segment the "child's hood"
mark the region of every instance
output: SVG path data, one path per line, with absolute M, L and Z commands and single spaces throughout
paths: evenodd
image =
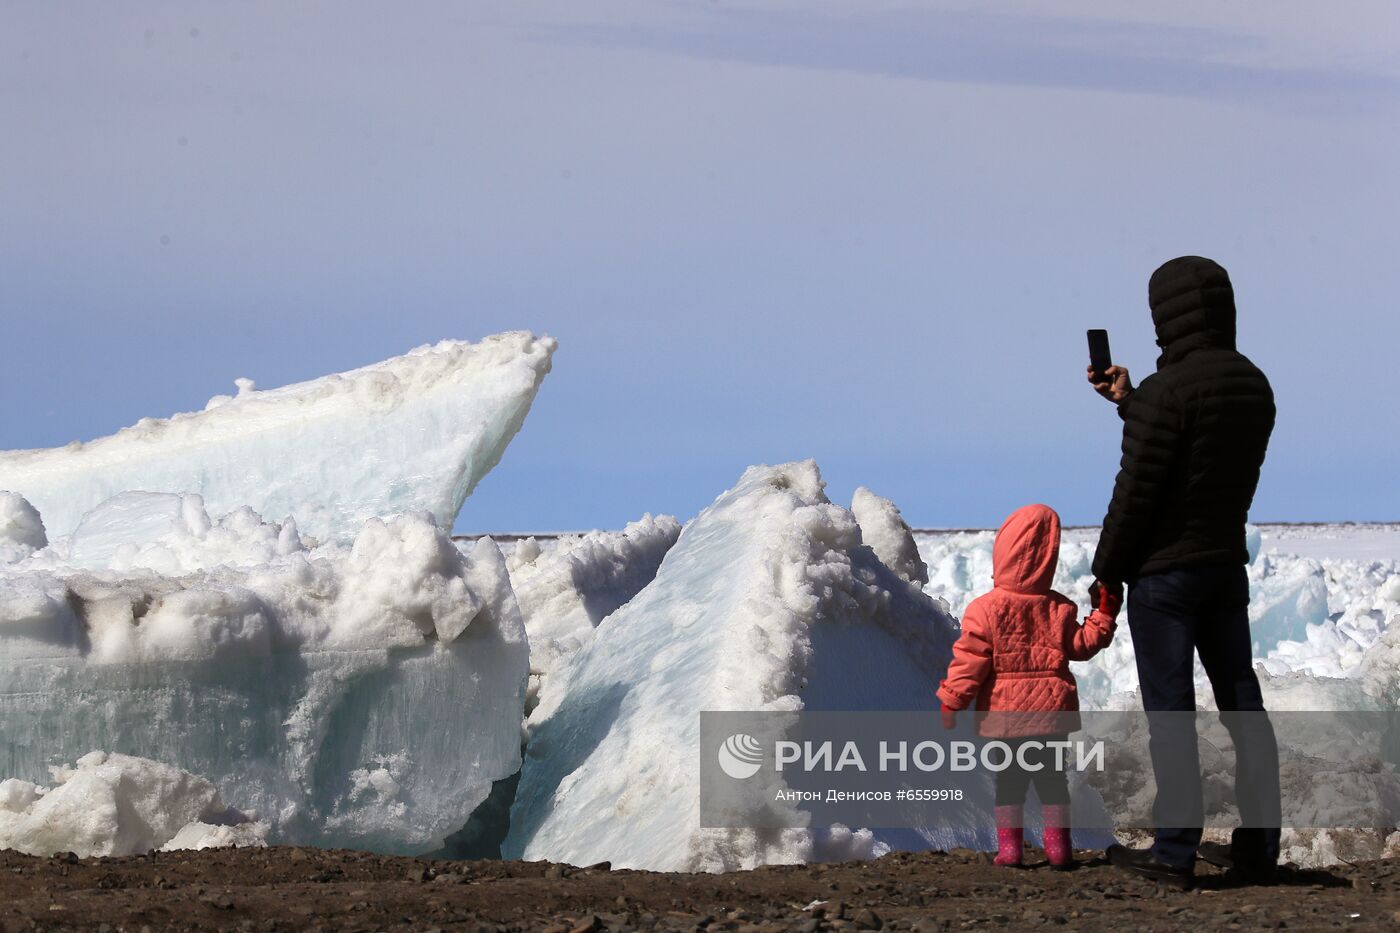
M 1052 584 L 1058 560 L 1061 527 L 1058 514 L 1045 504 L 1035 504 L 1020 508 L 1008 517 L 997 532 L 993 550 L 993 579 L 996 587 L 1020 593 L 1036 594 L 1049 592 Z

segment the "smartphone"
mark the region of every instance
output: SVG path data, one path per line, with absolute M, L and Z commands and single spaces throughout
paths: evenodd
M 1107 381 L 1106 371 L 1112 364 L 1107 331 L 1103 329 L 1089 329 L 1087 333 L 1090 361 L 1095 381 L 1100 382 Z

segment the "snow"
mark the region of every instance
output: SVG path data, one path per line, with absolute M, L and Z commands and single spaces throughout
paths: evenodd
M 53 788 L 13 778 L 0 782 L 0 846 L 40 857 L 70 851 L 81 857 L 141 854 L 156 848 L 166 850 L 235 845 L 263 846 L 269 828 L 254 816 L 225 806 L 216 787 L 210 781 L 169 765 L 147 759 L 98 751 L 83 755 L 73 767 L 52 768 Z
M 890 501 L 875 494 L 862 485 L 854 491 L 851 510 L 860 527 L 864 543 L 871 547 L 880 561 L 902 578 L 911 583 L 922 585 L 929 582 L 928 569 L 920 555 L 909 525 L 904 520 L 898 508 Z
M 1346 560 L 1363 562 L 1395 560 L 1400 553 L 1400 525 L 1380 523 L 1312 525 L 1270 525 L 1260 527 L 1263 552 L 1319 559 Z
M 483 610 L 486 601 L 469 587 L 463 555 L 432 523 L 401 516 L 390 520 L 370 519 L 356 539 L 345 564 L 346 577 L 327 641 L 334 646 L 346 648 L 412 647 L 433 636 L 443 643 L 452 643 Z M 504 560 L 488 537 L 473 550 L 473 556 L 488 561 L 483 578 L 505 577 Z M 518 608 L 513 622 L 519 626 Z
M 1374 674 L 1362 677 L 1368 652 L 1379 653 L 1393 641 L 1400 650 L 1400 634 L 1386 641 L 1391 621 L 1400 616 L 1400 526 L 1251 526 L 1248 533 L 1253 560 L 1247 569 L 1251 588 L 1251 629 L 1267 704 L 1272 709 L 1373 709 L 1373 696 L 1391 682 L 1379 661 L 1369 665 Z M 927 591 L 947 600 L 954 615 L 961 615 L 970 600 L 991 587 L 991 532 L 921 532 L 916 536 L 930 575 Z M 1071 665 L 1079 682 L 1081 702 L 1087 710 L 1129 708 L 1136 703 L 1137 676 L 1126 608 L 1120 619 L 1119 635 L 1107 650 L 1090 661 Z M 1097 529 L 1066 529 L 1055 586 L 1087 610 Z M 1196 668 L 1199 703 L 1210 706 L 1210 687 L 1198 662 Z
M 450 528 L 467 496 L 498 461 L 523 421 L 550 366 L 555 340 L 514 331 L 475 342 L 443 341 L 370 366 L 272 390 L 256 390 L 244 379 L 236 396 L 217 396 L 201 411 L 141 421 L 110 436 L 58 448 L 0 453 L 0 488 L 23 495 L 43 516 L 50 538 L 72 535 L 85 515 L 120 492 L 200 493 L 209 512 L 222 515 L 246 505 L 275 522 L 291 517 L 298 527 L 321 541 L 351 539 L 368 518 L 405 512 L 430 511 L 441 526 Z M 0 556 L 11 545 L 12 507 L 0 502 Z
M 628 524 L 622 532 L 598 532 L 560 537 L 546 553 L 533 537 L 518 542 L 508 561 L 509 573 L 530 642 L 531 684 L 527 705 L 533 707 L 542 682 L 592 638 L 594 629 L 604 618 L 629 601 L 653 579 L 662 561 L 680 534 L 680 524 L 673 516 L 646 516 Z
M 433 848 L 463 823 L 493 784 L 517 771 L 529 648 L 502 554 L 488 537 L 463 554 L 425 512 L 367 520 L 349 545 L 313 545 L 287 523 L 269 523 L 247 508 L 212 521 L 196 496 L 129 494 L 98 506 L 73 537 L 79 560 L 71 561 L 58 543 L 0 568 L 0 756 L 25 781 L 39 782 L 49 762 L 104 748 L 165 763 L 211 779 L 237 800 L 262 812 L 272 841 L 415 852 Z M 181 843 L 212 844 L 241 835 L 216 823 L 186 831 Z
M 1289 641 L 1296 641 L 1305 637 L 1309 626 L 1320 626 L 1329 619 L 1328 590 L 1320 562 L 1306 558 L 1280 558 L 1270 555 L 1263 555 L 1250 567 L 1251 593 L 1249 612 L 1254 655 L 1261 656 Z
M 1384 710 L 1400 710 L 1400 624 L 1389 626 L 1374 644 L 1365 649 L 1359 667 L 1360 679 L 1368 696 L 1374 697 Z M 1395 619 L 1396 613 L 1392 613 L 1390 618 Z
M 770 831 L 702 829 L 699 824 L 699 714 L 701 710 L 758 711 L 937 708 L 934 690 L 957 632 L 939 603 L 886 567 L 865 544 L 855 514 L 828 501 L 814 462 L 749 468 L 739 482 L 684 528 L 650 585 L 599 624 L 592 639 L 546 681 L 534 716 L 504 856 L 588 864 L 607 859 L 616 867 L 716 871 L 835 858 L 872 857 L 888 850 L 891 840 L 902 846 L 992 845 L 993 829 L 930 828 L 887 834 L 879 830 L 814 827 Z
M 47 546 L 48 542 L 45 527 L 37 510 L 19 494 L 8 491 L 0 491 L 0 565 L 13 563 L 31 556 L 34 552 Z
M 193 850 L 229 847 L 259 847 L 267 845 L 267 824 L 255 820 L 234 825 L 216 824 L 200 821 L 195 821 L 183 827 L 167 842 L 160 847 L 160 851 Z
M 54 546 L 62 561 L 72 566 L 93 569 L 108 568 L 121 571 L 148 569 L 166 575 L 177 575 L 222 564 L 253 567 L 310 547 L 310 542 L 300 535 L 294 520 L 265 521 L 253 510 L 245 506 L 211 522 L 202 497 L 196 494 L 151 493 L 130 491 L 113 496 L 83 516 L 72 535 Z

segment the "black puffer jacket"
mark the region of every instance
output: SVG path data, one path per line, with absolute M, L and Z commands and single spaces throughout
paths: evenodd
M 1118 408 L 1125 422 L 1121 465 L 1093 564 L 1094 574 L 1109 581 L 1132 581 L 1141 576 L 1197 563 L 1246 563 L 1245 524 L 1275 418 L 1274 396 L 1265 375 L 1235 348 L 1235 309 L 1233 291 L 1226 271 L 1212 260 L 1183 256 L 1161 266 L 1150 279 L 1149 298 L 1161 352 L 1156 369 Z

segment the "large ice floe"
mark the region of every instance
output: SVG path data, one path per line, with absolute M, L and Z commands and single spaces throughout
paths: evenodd
M 40 856 L 70 851 L 81 857 L 133 855 L 156 849 L 167 850 L 266 845 L 267 824 L 244 812 L 225 806 L 216 787 L 205 779 L 168 765 L 140 758 L 96 751 L 79 758 L 75 765 L 51 767 L 52 787 L 12 778 L 0 781 L 0 847 Z
M 516 433 L 550 364 L 554 341 L 511 332 L 472 343 L 447 341 L 365 368 L 262 393 L 241 380 L 238 398 L 216 397 L 203 412 L 141 422 L 111 437 L 54 450 L 0 453 L 0 544 L 0 771 L 6 778 L 6 844 L 39 850 L 83 828 L 63 827 L 111 776 L 118 812 L 130 810 L 121 794 L 144 786 L 214 786 L 261 815 L 255 832 L 274 841 L 418 852 L 435 847 L 463 823 L 496 781 L 517 772 L 528 661 L 526 634 L 501 552 L 488 537 L 461 551 L 445 534 L 465 498 Z M 196 845 L 248 841 L 250 830 L 152 791 L 151 805 L 180 815 L 139 837 L 144 845 Z M 77 760 L 52 791 L 39 793 L 56 762 Z M 101 832 L 69 847 L 102 851 Z M 94 748 L 114 753 L 98 762 Z
M 237 396 L 215 396 L 202 411 L 142 421 L 111 436 L 58 448 L 0 453 L 0 488 L 20 494 L 42 514 L 50 537 L 67 537 L 94 507 L 127 490 L 200 494 L 211 514 L 221 515 L 246 506 L 272 519 L 293 518 L 299 528 L 321 540 L 350 540 L 370 517 L 425 510 L 449 529 L 465 499 L 496 462 L 519 429 L 550 366 L 554 340 L 513 331 L 476 342 L 444 341 L 364 368 L 270 390 L 256 390 L 248 380 L 239 380 Z M 6 522 L 6 507 L 0 502 L 0 522 Z
M 415 852 L 433 847 L 461 824 L 496 781 L 517 771 L 528 659 L 525 631 L 501 553 L 488 537 L 463 554 L 425 512 L 367 520 L 351 545 L 310 547 L 287 523 L 268 523 L 246 508 L 211 522 L 196 495 L 126 494 L 94 511 L 96 518 L 120 512 L 122 522 L 92 521 L 96 541 L 76 565 L 50 545 L 0 569 L 0 758 L 10 777 L 40 783 L 50 764 L 103 748 L 181 768 L 210 779 L 233 799 L 262 813 L 272 840 Z
M 936 680 L 946 665 L 956 628 L 942 607 L 888 567 L 862 541 L 862 529 L 852 512 L 828 502 L 815 463 L 809 462 L 754 468 L 684 528 L 650 585 L 597 626 L 592 638 L 545 682 L 531 725 L 529 742 L 503 855 L 586 864 L 608 859 L 615 867 L 720 871 L 764 864 L 879 855 L 889 847 L 877 831 L 839 827 L 774 830 L 700 828 L 699 715 L 703 710 L 934 709 Z M 920 846 L 977 842 L 976 832 L 949 831 L 943 839 L 913 836 Z

